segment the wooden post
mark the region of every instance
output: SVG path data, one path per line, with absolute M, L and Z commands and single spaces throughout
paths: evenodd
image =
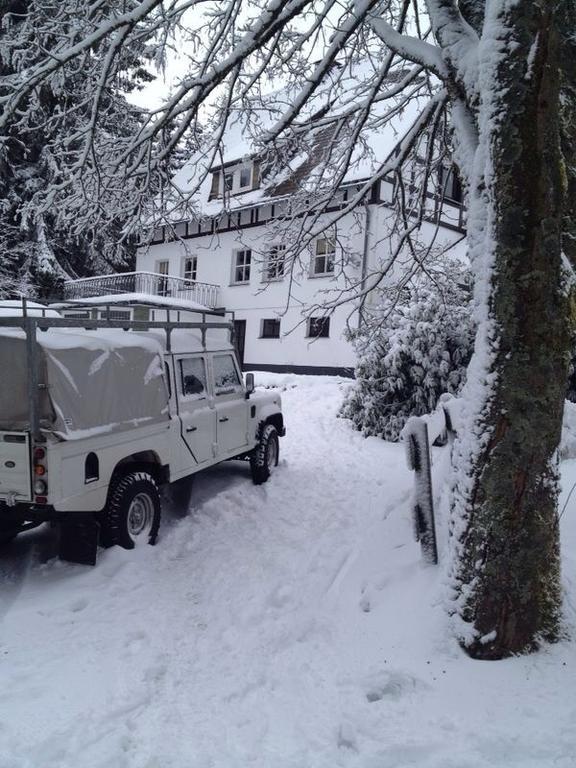
M 434 512 L 429 441 L 428 436 L 428 427 L 426 421 L 419 417 L 413 417 L 408 420 L 403 430 L 408 466 L 415 472 L 415 490 L 413 506 L 413 515 L 415 538 L 420 542 L 423 559 L 428 563 L 437 564 L 438 558 Z

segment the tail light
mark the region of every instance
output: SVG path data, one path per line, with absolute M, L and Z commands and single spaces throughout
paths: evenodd
M 37 495 L 44 496 L 47 491 L 47 485 L 45 481 L 41 479 L 37 479 L 34 483 L 34 493 Z
M 35 496 L 35 502 L 44 504 L 47 503 L 47 495 L 48 487 L 46 478 L 47 470 L 45 459 L 46 459 L 46 448 L 38 446 L 33 449 L 33 471 L 35 479 L 33 485 L 33 489 Z

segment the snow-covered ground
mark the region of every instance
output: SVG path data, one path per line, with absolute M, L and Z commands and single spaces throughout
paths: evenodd
M 3 553 L 0 607 L 0 768 L 449 768 L 573 768 L 576 764 L 576 642 L 567 640 L 532 656 L 494 663 L 469 660 L 450 639 L 442 603 L 442 569 L 423 565 L 411 532 L 409 505 L 411 482 L 401 446 L 363 438 L 335 415 L 346 382 L 335 378 L 261 375 L 256 380 L 286 386 L 283 399 L 289 434 L 281 442 L 281 465 L 266 486 L 253 487 L 246 464 L 227 463 L 196 478 L 188 506 L 185 488 L 171 500 L 158 545 L 127 552 L 116 548 L 102 552 L 96 568 L 59 563 L 54 557 L 55 539 L 49 528 L 24 535 Z M 563 512 L 564 577 L 567 585 L 567 624 L 574 626 L 576 613 L 576 491 Z M 566 491 L 576 482 L 576 460 L 563 463 Z

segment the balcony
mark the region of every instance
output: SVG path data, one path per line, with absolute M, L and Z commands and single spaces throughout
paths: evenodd
M 67 301 L 111 295 L 130 294 L 140 294 L 151 296 L 168 297 L 181 300 L 192 301 L 212 309 L 220 308 L 220 287 L 217 285 L 195 281 L 173 276 L 147 272 L 130 272 L 65 281 L 63 299 Z

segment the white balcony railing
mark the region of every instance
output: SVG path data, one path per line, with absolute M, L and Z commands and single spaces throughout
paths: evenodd
M 196 302 L 211 309 L 215 309 L 220 306 L 220 287 L 217 285 L 195 281 L 173 276 L 147 272 L 129 272 L 66 281 L 64 287 L 64 300 L 74 300 L 109 295 L 132 293 L 166 297 Z

